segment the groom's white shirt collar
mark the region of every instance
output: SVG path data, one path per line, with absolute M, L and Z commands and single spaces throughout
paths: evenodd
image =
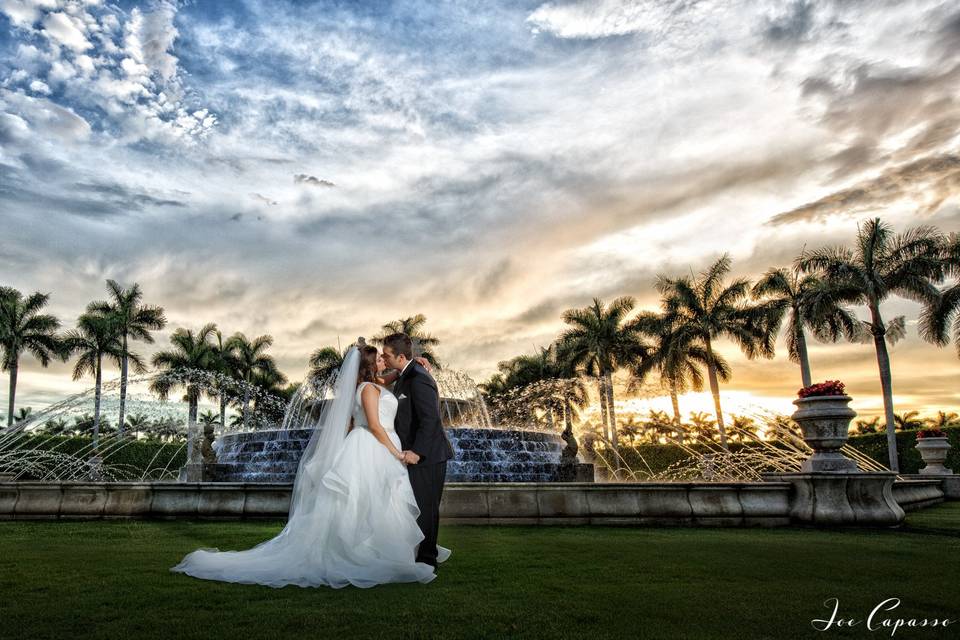
M 402 376 L 405 371 L 413 362 L 413 360 L 408 360 L 408 361 L 401 371 L 399 375 Z

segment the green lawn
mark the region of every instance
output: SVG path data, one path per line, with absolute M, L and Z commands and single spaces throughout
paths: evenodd
M 283 589 L 202 581 L 167 571 L 187 552 L 199 546 L 247 548 L 282 529 L 281 522 L 0 522 L 0 636 L 15 638 L 300 638 L 407 637 L 482 638 L 525 637 L 764 638 L 890 638 L 889 630 L 867 631 L 864 626 L 815 632 L 809 621 L 829 615 L 822 602 L 838 596 L 843 616 L 863 618 L 883 599 L 899 596 L 903 605 L 889 617 L 960 617 L 960 503 L 953 502 L 911 514 L 901 530 L 841 531 L 778 529 L 443 527 L 440 542 L 455 552 L 430 585 L 389 585 L 366 589 Z M 960 622 L 948 629 L 899 629 L 895 638 L 956 638 Z

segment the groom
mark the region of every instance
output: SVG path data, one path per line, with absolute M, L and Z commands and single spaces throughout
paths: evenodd
M 386 365 L 400 372 L 393 391 L 398 400 L 395 429 L 400 439 L 413 491 L 420 513 L 417 522 L 424 535 L 415 560 L 436 567 L 438 554 L 437 545 L 439 522 L 439 510 L 446 473 L 446 461 L 455 455 L 442 427 L 438 387 L 431 375 L 419 364 L 413 361 L 411 338 L 402 332 L 386 336 L 383 343 L 383 357 Z

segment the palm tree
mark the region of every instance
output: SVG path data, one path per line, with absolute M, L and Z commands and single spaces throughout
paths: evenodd
M 29 419 L 33 412 L 31 407 L 21 407 L 17 412 L 14 418 L 14 422 L 17 423 L 22 422 Z
M 747 357 L 751 359 L 761 356 L 770 358 L 774 356 L 775 326 L 775 311 L 767 305 L 749 303 L 750 283 L 745 279 L 738 279 L 725 286 L 723 280 L 730 269 L 731 262 L 729 254 L 725 254 L 695 280 L 689 277 L 671 279 L 658 275 L 657 289 L 661 294 L 665 317 L 681 331 L 689 333 L 689 338 L 705 348 L 709 383 L 713 397 L 722 448 L 728 448 L 719 392 L 717 357 L 713 348 L 713 341 L 724 336 L 736 342 Z
M 928 418 L 924 421 L 932 428 L 941 429 L 960 426 L 960 415 L 954 412 L 950 412 L 948 413 L 941 410 L 932 418 Z
M 31 353 L 43 367 L 48 366 L 51 358 L 57 357 L 65 360 L 61 341 L 57 334 L 60 324 L 57 318 L 52 315 L 39 313 L 49 303 L 49 294 L 35 293 L 25 298 L 18 290 L 7 287 L 0 287 L 0 355 L 2 355 L 2 369 L 10 372 L 7 425 L 11 425 L 14 420 L 16 391 L 20 357 L 24 351 Z
M 150 427 L 150 419 L 146 416 L 142 414 L 134 414 L 126 417 L 126 428 L 132 431 L 134 435 L 134 439 L 138 439 L 140 431 L 149 431 Z
M 880 306 L 892 293 L 930 306 L 936 305 L 940 297 L 936 284 L 944 278 L 947 267 L 943 259 L 944 236 L 931 227 L 918 227 L 898 235 L 878 219 L 873 219 L 859 226 L 854 250 L 844 247 L 829 247 L 803 254 L 797 259 L 796 266 L 805 271 L 819 272 L 829 280 L 839 300 L 868 307 L 871 320 L 863 324 L 872 335 L 877 358 L 885 412 L 889 461 L 891 471 L 899 471 L 890 361 L 887 345 L 904 336 L 905 319 L 901 316 L 886 324 L 881 314 Z
M 955 279 L 955 283 L 943 290 L 938 298 L 926 305 L 920 319 L 920 335 L 928 341 L 940 346 L 945 346 L 950 343 L 951 333 L 959 357 L 960 355 L 960 234 L 953 233 L 949 236 L 942 246 L 942 253 L 945 275 Z
M 91 373 L 95 378 L 95 387 L 93 425 L 93 451 L 96 456 L 101 423 L 100 413 L 103 359 L 106 357 L 119 364 L 123 354 L 119 321 L 115 316 L 101 314 L 88 307 L 88 312 L 78 317 L 77 328 L 67 333 L 64 340 L 65 348 L 71 353 L 77 354 L 78 358 L 73 370 L 73 379 L 77 380 Z M 128 354 L 136 367 L 143 368 L 143 362 L 134 354 Z
M 310 370 L 308 375 L 310 379 L 322 382 L 328 379 L 341 368 L 345 353 L 338 349 L 333 347 L 324 347 L 316 350 L 310 355 L 309 364 Z
M 861 324 L 855 316 L 838 303 L 836 291 L 824 280 L 814 274 L 803 274 L 794 269 L 773 268 L 767 271 L 753 287 L 752 293 L 755 298 L 762 298 L 771 308 L 773 321 L 777 327 L 785 313 L 787 328 L 786 334 L 789 359 L 801 366 L 802 387 L 812 385 L 812 380 L 807 346 L 806 329 L 810 330 L 817 339 L 826 342 L 837 342 L 842 335 L 853 342 L 861 337 Z
M 649 355 L 653 348 L 644 341 L 639 328 L 625 319 L 633 309 L 636 301 L 631 297 L 619 297 L 607 306 L 598 298 L 594 298 L 591 305 L 583 308 L 566 310 L 563 314 L 563 321 L 572 327 L 562 333 L 558 341 L 565 360 L 588 375 L 597 377 L 601 403 L 601 417 L 607 437 L 613 447 L 617 447 L 617 438 L 614 405 L 613 372 L 622 367 L 632 367 Z
M 671 399 L 675 423 L 680 424 L 682 420 L 679 404 L 679 394 L 690 390 L 701 391 L 703 387 L 703 370 L 708 368 L 711 357 L 694 332 L 684 325 L 676 323 L 676 318 L 665 313 L 641 312 L 634 321 L 641 332 L 655 339 L 655 346 L 649 358 L 645 359 L 632 369 L 630 389 L 635 391 L 654 368 L 658 370 L 661 384 L 668 389 Z M 714 352 L 711 356 L 719 381 L 728 382 L 731 377 L 730 366 L 722 356 Z
M 759 428 L 754 418 L 747 416 L 740 416 L 732 415 L 731 434 L 731 438 L 743 442 L 747 439 L 753 439 L 755 440 L 759 438 Z
M 275 376 L 283 376 L 279 372 L 273 358 L 264 352 L 273 344 L 273 336 L 266 335 L 260 336 L 251 341 L 243 334 L 238 332 L 227 341 L 228 348 L 231 352 L 232 367 L 237 372 L 237 377 L 245 383 L 242 408 L 243 424 L 245 430 L 248 426 L 248 412 L 252 388 L 258 379 L 269 378 L 280 380 Z
M 860 434 L 866 434 L 877 433 L 880 428 L 880 417 L 874 417 L 868 420 L 866 419 L 861 419 L 856 421 L 857 432 Z
M 922 428 L 925 424 L 925 420 L 921 418 L 919 412 L 914 410 L 913 410 L 900 414 L 895 414 L 895 420 L 897 429 L 905 431 L 906 430 L 914 430 Z
M 689 417 L 692 431 L 698 443 L 703 444 L 714 443 L 717 432 L 717 423 L 704 412 L 692 412 Z
M 207 427 L 215 426 L 223 423 L 220 423 L 218 414 L 208 410 L 203 411 L 199 417 L 199 421 L 202 426 Z
M 140 340 L 151 345 L 154 341 L 150 331 L 163 329 L 166 323 L 162 307 L 141 304 L 143 294 L 137 282 L 126 290 L 114 280 L 108 278 L 106 282 L 110 300 L 91 303 L 87 310 L 115 317 L 121 337 L 122 351 L 120 366 L 121 371 L 119 403 L 119 433 L 122 437 L 125 424 L 125 412 L 128 372 L 128 363 L 131 359 L 127 340 Z M 145 368 L 135 369 L 135 373 L 145 373 Z
M 165 399 L 173 388 L 180 386 L 185 387 L 188 404 L 188 420 L 187 457 L 188 463 L 198 464 L 200 451 L 197 442 L 196 424 L 198 403 L 201 392 L 200 380 L 195 372 L 216 371 L 217 365 L 215 359 L 211 340 L 216 330 L 216 324 L 209 323 L 196 332 L 179 327 L 169 338 L 174 349 L 156 353 L 152 360 L 154 367 L 165 371 L 168 375 L 157 376 L 151 384 L 151 389 Z
M 413 316 L 389 322 L 381 326 L 381 333 L 372 339 L 373 343 L 381 345 L 387 336 L 394 333 L 404 333 L 411 338 L 414 345 L 414 356 L 421 356 L 429 362 L 435 369 L 439 370 L 443 368 L 435 356 L 433 349 L 441 343 L 434 335 L 423 332 L 423 328 L 427 319 L 423 314 L 417 314 Z

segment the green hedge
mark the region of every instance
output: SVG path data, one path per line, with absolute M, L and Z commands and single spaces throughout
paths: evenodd
M 916 474 L 924 466 L 920 454 L 915 448 L 917 430 L 896 432 L 900 474 Z M 848 439 L 848 444 L 886 467 L 889 463 L 887 443 L 887 434 L 881 433 L 852 436 Z M 943 429 L 946 434 L 951 445 L 951 449 L 945 463 L 947 467 L 956 471 L 960 471 L 960 427 L 948 427 Z
M 642 474 L 649 473 L 648 466 L 655 475 L 662 472 L 674 464 L 691 457 L 690 449 L 702 453 L 716 452 L 716 447 L 709 447 L 705 445 L 689 445 L 683 448 L 673 444 L 644 444 L 630 447 L 621 447 L 620 454 L 630 470 Z M 897 432 L 898 451 L 900 464 L 900 474 L 916 474 L 923 465 L 921 457 L 915 447 L 917 430 Z M 848 444 L 884 466 L 888 465 L 886 433 L 850 436 Z M 944 429 L 952 446 L 945 463 L 947 467 L 960 472 L 960 427 L 949 427 Z M 733 442 L 728 444 L 732 453 L 747 447 L 754 447 L 758 445 Z M 776 442 L 770 445 L 777 446 Z
M 125 479 L 140 479 L 148 470 L 153 472 L 151 477 L 164 468 L 175 473 L 186 461 L 186 446 L 183 442 L 168 443 L 146 440 L 118 442 L 114 437 L 100 440 L 100 446 L 105 465 L 117 467 L 121 471 L 120 475 Z M 15 448 L 22 450 L 37 449 L 75 455 L 82 451 L 84 455 L 89 455 L 92 438 L 84 436 L 31 436 L 18 441 Z

